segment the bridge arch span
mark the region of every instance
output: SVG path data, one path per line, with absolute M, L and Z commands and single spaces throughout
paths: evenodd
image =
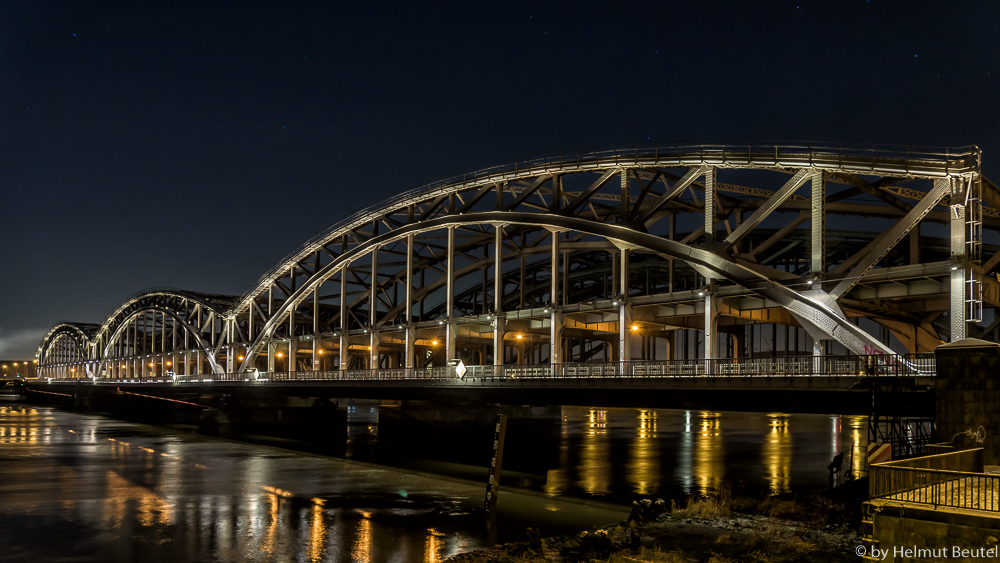
M 254 358 L 276 325 L 285 321 L 299 302 L 337 271 L 342 271 L 351 261 L 382 246 L 420 233 L 443 228 L 451 229 L 476 225 L 514 225 L 547 229 L 553 232 L 570 231 L 599 236 L 624 246 L 623 252 L 641 250 L 684 260 L 745 288 L 752 290 L 781 305 L 799 317 L 801 322 L 809 322 L 829 339 L 837 340 L 855 354 L 878 352 L 889 354 L 893 353 L 885 345 L 855 326 L 845 322 L 843 314 L 821 300 L 773 282 L 762 274 L 710 251 L 692 247 L 622 226 L 593 222 L 581 218 L 552 215 L 543 217 L 531 214 L 496 211 L 442 217 L 420 223 L 401 226 L 391 232 L 374 237 L 355 247 L 315 273 L 286 299 L 284 303 L 266 323 L 257 339 L 248 346 L 245 362 L 239 371 L 244 371 L 254 363 Z M 627 298 L 611 301 L 623 310 L 629 306 Z M 706 301 L 712 299 L 711 291 L 703 292 Z M 626 314 L 619 312 L 619 318 L 625 318 Z M 446 357 L 453 355 L 448 351 Z
M 170 290 L 151 291 L 124 301 L 93 334 L 93 362 L 120 358 L 122 337 L 135 322 L 153 317 L 132 355 L 185 351 L 199 355 L 193 373 L 346 369 L 351 366 L 422 367 L 459 358 L 482 363 L 622 361 L 756 354 L 822 354 L 835 349 L 851 353 L 921 352 L 976 331 L 983 301 L 1000 304 L 987 275 L 1000 264 L 1000 248 L 987 245 L 977 233 L 1000 230 L 1000 191 L 981 175 L 977 147 L 948 148 L 748 143 L 649 147 L 563 156 L 495 167 L 411 189 L 342 219 L 282 259 L 239 298 Z M 184 343 L 165 345 L 175 332 L 188 335 Z M 859 232 L 857 218 L 872 222 L 871 232 Z

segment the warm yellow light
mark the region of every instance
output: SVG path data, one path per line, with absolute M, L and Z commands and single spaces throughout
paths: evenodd
M 244 360 L 244 356 L 239 356 L 238 359 L 239 360 L 241 361 Z
M 438 341 L 434 340 L 433 342 L 432 340 L 432 345 L 434 346 L 438 345 Z M 6 367 L 5 365 L 4 367 Z
M 280 358 L 283 357 L 283 354 L 279 352 L 279 353 L 276 354 L 276 357 Z
M 519 340 L 523 338 L 524 337 L 520 334 L 517 334 L 516 337 L 516 339 L 520 339 Z
M 318 352 L 321 356 L 324 352 L 323 350 L 319 350 Z
M 632 325 L 631 328 L 632 331 L 636 331 L 640 328 L 636 325 Z
M 71 368 L 71 372 L 75 372 L 76 370 L 75 368 Z
M 121 368 L 125 368 L 126 366 L 127 365 L 123 364 L 122 363 Z
M 6 369 L 9 367 L 6 365 L 1 366 L 4 368 L 2 369 Z
M 370 346 L 369 345 L 368 350 L 372 350 L 372 347 Z
M 13 365 L 16 366 L 19 364 L 16 362 L 14 362 Z
M 152 367 L 154 366 L 154 363 L 150 363 L 149 366 Z
M 168 361 L 166 364 L 167 366 L 171 366 L 171 362 Z
M 32 361 L 34 362 L 32 363 L 38 363 L 38 360 L 36 359 Z

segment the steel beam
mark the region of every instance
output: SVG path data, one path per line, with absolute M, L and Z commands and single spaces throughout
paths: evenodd
M 954 264 L 950 273 L 949 311 L 950 319 L 950 343 L 966 338 L 967 334 L 966 303 L 966 252 L 967 234 L 966 230 L 967 210 L 965 203 L 965 187 L 963 182 L 953 182 L 950 188 L 952 192 L 950 200 L 953 204 L 949 206 L 950 212 L 950 252 Z M 936 188 L 939 181 L 935 181 Z
M 706 167 L 704 183 L 705 188 L 704 195 L 704 217 L 705 243 L 710 244 L 715 242 L 715 227 L 716 223 L 715 216 L 715 197 L 716 169 L 713 167 Z
M 862 258 L 854 268 L 847 275 L 830 293 L 834 299 L 838 299 L 846 295 L 862 277 L 884 258 L 900 240 L 910 232 L 919 222 L 949 191 L 952 183 L 947 179 L 939 179 L 934 181 L 934 186 L 927 194 L 924 199 L 919 202 L 899 221 L 888 231 L 884 233 L 866 256 Z
M 671 187 L 661 196 L 655 200 L 647 211 L 638 219 L 638 223 L 643 224 L 648 226 L 648 223 L 655 214 L 660 209 L 667 203 L 675 199 L 687 189 L 697 178 L 711 168 L 707 166 L 697 166 L 689 169 L 687 173 Z M 666 178 L 663 183 L 666 184 Z
M 703 342 L 704 348 L 704 357 L 706 360 L 719 358 L 717 336 L 718 313 L 719 298 L 709 291 L 704 292 L 704 338 Z M 706 362 L 706 366 L 712 365 L 710 362 Z M 707 368 L 705 373 L 708 374 Z
M 810 270 L 814 278 L 823 276 L 826 270 L 825 261 L 825 192 L 824 173 L 821 169 L 812 172 L 811 183 L 810 251 Z
M 723 241 L 717 250 L 721 252 L 726 252 L 734 246 L 747 234 L 756 227 L 793 194 L 809 178 L 812 173 L 811 169 L 800 169 L 792 178 L 748 218 Z
M 453 319 L 454 311 L 454 285 L 455 231 L 455 227 L 450 225 L 447 229 L 446 280 L 446 304 L 445 319 L 446 327 L 445 350 L 445 362 L 452 360 L 457 352 L 456 347 L 457 337 L 455 330 Z
M 618 351 L 618 362 L 629 362 L 631 358 L 631 344 L 632 308 L 631 304 L 625 301 L 619 301 L 619 328 Z

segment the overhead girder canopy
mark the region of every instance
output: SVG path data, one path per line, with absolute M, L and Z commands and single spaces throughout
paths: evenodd
M 262 345 L 266 337 L 276 325 L 286 319 L 292 304 L 303 298 L 331 275 L 346 266 L 352 260 L 382 245 L 419 232 L 462 225 L 500 223 L 556 229 L 564 229 L 601 236 L 609 240 L 623 241 L 638 248 L 681 259 L 711 271 L 720 277 L 751 289 L 787 309 L 795 315 L 857 354 L 869 353 L 873 349 L 892 354 L 886 346 L 846 320 L 841 313 L 819 300 L 776 283 L 752 270 L 730 260 L 719 254 L 620 226 L 594 222 L 582 218 L 501 211 L 441 217 L 399 227 L 395 231 L 374 237 L 346 252 L 315 274 L 287 299 L 286 303 L 264 326 L 260 337 L 249 346 L 244 369 L 250 365 L 251 357 Z
M 132 321 L 149 312 L 158 313 L 171 319 L 194 340 L 194 347 L 198 349 L 209 350 L 215 347 L 203 339 L 201 331 L 196 327 L 188 323 L 178 312 L 162 307 L 152 305 L 130 310 L 130 314 L 119 323 L 101 351 L 100 359 L 106 359 L 113 358 L 113 349 L 128 329 Z M 215 360 L 214 351 L 207 354 L 214 373 L 222 373 L 222 369 Z
M 72 343 L 72 347 L 68 350 L 74 360 L 80 360 L 89 359 L 91 342 L 97 325 L 81 323 L 61 323 L 54 326 L 43 338 L 36 352 L 36 359 L 40 362 L 46 361 L 53 346 L 58 340 L 66 340 Z
M 351 331 L 403 328 L 416 321 L 415 303 L 451 321 L 457 294 L 486 311 L 488 295 L 529 308 L 524 291 L 555 301 L 557 290 L 544 260 L 562 263 L 560 279 L 592 279 L 587 271 L 629 269 L 629 252 L 659 257 L 670 267 L 671 282 L 663 302 L 679 297 L 672 276 L 684 266 L 694 277 L 688 288 L 723 293 L 730 283 L 785 310 L 816 339 L 831 339 L 856 353 L 889 352 L 888 345 L 848 321 L 836 300 L 849 299 L 856 314 L 856 296 L 868 291 L 869 272 L 882 272 L 887 256 L 899 256 L 898 243 L 922 222 L 949 226 L 955 232 L 955 208 L 968 209 L 975 228 L 1000 229 L 1000 212 L 980 202 L 995 200 L 995 188 L 980 176 L 980 156 L 977 147 L 939 149 L 819 144 L 781 145 L 754 144 L 659 147 L 581 154 L 492 168 L 413 189 L 346 218 L 314 237 L 275 266 L 239 299 L 168 290 L 148 293 L 123 302 L 94 334 L 93 342 L 106 356 L 122 325 L 142 310 L 161 312 L 197 336 L 198 346 L 217 353 L 226 345 L 241 345 L 247 352 L 239 370 L 251 368 L 264 344 L 278 338 L 285 342 Z M 831 214 L 896 221 L 881 237 L 843 252 L 850 234 L 824 250 L 825 222 L 816 220 Z M 996 257 L 981 264 L 953 238 L 944 258 L 979 276 L 1000 263 Z M 521 260 L 520 280 L 496 268 L 511 261 Z M 910 243 L 909 264 L 919 264 L 920 252 L 939 252 Z M 618 256 L 605 262 L 584 257 L 584 251 Z M 482 271 L 482 286 L 456 282 Z M 883 325 L 901 335 L 901 320 L 887 318 Z M 525 280 L 525 260 L 538 261 L 530 280 Z M 811 261 L 798 259 L 803 249 L 816 249 Z M 502 261 L 495 263 L 489 249 L 503 252 Z M 629 300 L 628 285 L 613 291 Z M 728 171 L 730 182 L 719 181 L 719 171 Z M 937 335 L 922 335 L 924 347 Z M 186 303 L 182 312 L 170 300 Z M 935 281 L 949 274 L 933 273 Z
M 192 348 L 207 350 L 206 357 L 213 372 L 223 372 L 223 368 L 215 361 L 216 347 L 221 345 L 225 339 L 222 327 L 225 317 L 224 311 L 233 304 L 235 298 L 231 297 L 168 289 L 153 289 L 132 296 L 120 303 L 101 325 L 88 325 L 85 332 L 71 324 L 57 325 L 43 341 L 38 353 L 39 364 L 43 366 L 49 363 L 42 350 L 51 337 L 63 333 L 76 334 L 81 350 L 80 360 L 96 362 L 97 369 L 110 359 L 116 359 L 121 355 L 115 351 L 117 346 L 131 350 L 129 354 L 139 356 L 138 352 L 122 342 L 123 335 L 140 317 L 150 313 L 161 316 L 160 331 L 167 331 L 166 318 L 189 337 L 183 340 Z M 152 339 L 155 335 L 143 333 L 143 338 Z M 140 332 L 136 325 L 133 330 Z

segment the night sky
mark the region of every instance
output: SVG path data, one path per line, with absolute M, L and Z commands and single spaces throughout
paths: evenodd
M 445 4 L 164 2 L 5 2 L 0 5 L 0 221 L 3 230 L 0 287 L 0 357 L 31 357 L 42 335 L 60 319 L 100 323 L 121 299 L 154 285 L 239 296 L 271 266 L 306 239 L 355 210 L 412 186 L 490 165 L 582 149 L 697 140 L 788 139 L 954 146 L 976 144 L 983 149 L 985 175 L 1000 178 L 1000 114 L 996 104 L 1000 75 L 1000 2 L 925 3 L 848 0 L 834 2 L 466 3 Z

